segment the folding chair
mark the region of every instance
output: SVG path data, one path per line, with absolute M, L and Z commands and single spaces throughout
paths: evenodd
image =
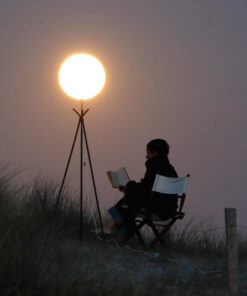
M 157 174 L 150 194 L 147 208 L 141 208 L 125 205 L 123 206 L 131 215 L 134 219 L 135 223 L 135 227 L 132 233 L 127 236 L 124 240 L 128 240 L 135 233 L 141 244 L 145 245 L 144 241 L 141 235 L 140 230 L 144 225 L 148 225 L 152 230 L 156 238 L 151 242 L 150 247 L 159 241 L 163 245 L 165 244 L 162 237 L 172 226 L 178 220 L 183 218 L 186 213 L 182 212 L 186 196 L 186 191 L 190 174 L 185 177 L 175 178 L 168 177 Z M 176 194 L 180 201 L 178 211 L 174 215 L 167 219 L 162 220 L 156 215 L 151 211 L 152 205 L 152 201 L 155 197 L 155 192 L 163 194 Z M 157 227 L 162 229 L 158 231 Z M 162 223 L 167 222 L 164 224 Z

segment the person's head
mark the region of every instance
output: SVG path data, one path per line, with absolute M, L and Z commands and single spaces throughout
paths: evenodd
M 165 140 L 161 139 L 155 139 L 151 141 L 147 144 L 147 153 L 146 158 L 149 159 L 150 159 L 156 156 L 164 156 L 168 155 L 169 151 L 169 146 L 167 142 Z

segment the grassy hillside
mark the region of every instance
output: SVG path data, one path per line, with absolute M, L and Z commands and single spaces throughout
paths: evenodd
M 118 232 L 110 236 L 105 244 L 88 231 L 94 227 L 93 220 L 85 202 L 83 214 L 84 220 L 84 241 L 79 243 L 79 211 L 78 200 L 74 198 L 71 189 L 66 187 L 63 193 L 55 219 L 52 219 L 54 207 L 60 184 L 51 181 L 36 179 L 28 186 L 16 188 L 14 184 L 19 175 L 2 168 L 0 179 L 0 295 L 104 295 L 227 295 L 227 282 L 226 251 L 224 230 L 204 232 L 207 227 L 201 222 L 186 218 L 167 236 L 165 248 L 158 245 L 151 250 L 142 248 L 134 238 L 126 245 L 117 246 Z M 241 265 L 241 293 L 247 293 L 247 239 L 242 234 L 239 238 L 239 253 Z M 150 237 L 148 231 L 145 231 L 146 239 Z

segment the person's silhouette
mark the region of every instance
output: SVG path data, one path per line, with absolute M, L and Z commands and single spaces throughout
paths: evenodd
M 178 177 L 178 176 L 174 168 L 170 163 L 168 158 L 169 146 L 165 140 L 161 139 L 154 139 L 147 144 L 146 151 L 146 155 L 147 161 L 145 162 L 146 172 L 143 179 L 138 183 L 132 180 L 127 183 L 126 186 L 120 186 L 119 190 L 124 193 L 123 198 L 119 200 L 115 206 L 112 207 L 107 211 L 111 214 L 112 218 L 109 222 L 104 225 L 103 230 L 105 234 L 110 234 L 114 225 L 124 235 L 128 233 L 131 229 L 133 221 L 132 218 L 128 212 L 123 206 L 125 204 L 145 208 L 147 207 L 148 198 L 152 188 L 157 173 L 169 177 Z M 167 219 L 175 213 L 177 209 L 177 204 L 178 198 L 173 195 L 160 196 L 157 192 L 152 202 L 152 210 L 160 219 Z M 92 232 L 100 232 L 100 229 L 97 229 Z

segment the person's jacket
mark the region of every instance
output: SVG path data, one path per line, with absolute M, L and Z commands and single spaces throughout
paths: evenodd
M 178 176 L 173 166 L 171 165 L 167 156 L 157 156 L 147 160 L 145 164 L 146 166 L 146 172 L 143 179 L 138 183 L 131 181 L 127 183 L 127 191 L 139 196 L 143 201 L 146 207 L 147 206 L 147 202 L 150 196 L 150 193 L 153 186 L 156 174 L 163 175 L 169 177 L 178 177 Z M 176 212 L 177 207 L 177 202 L 178 200 L 177 195 L 171 195 L 165 194 L 155 193 L 154 199 L 152 201 L 152 211 L 162 219 L 164 219 Z

